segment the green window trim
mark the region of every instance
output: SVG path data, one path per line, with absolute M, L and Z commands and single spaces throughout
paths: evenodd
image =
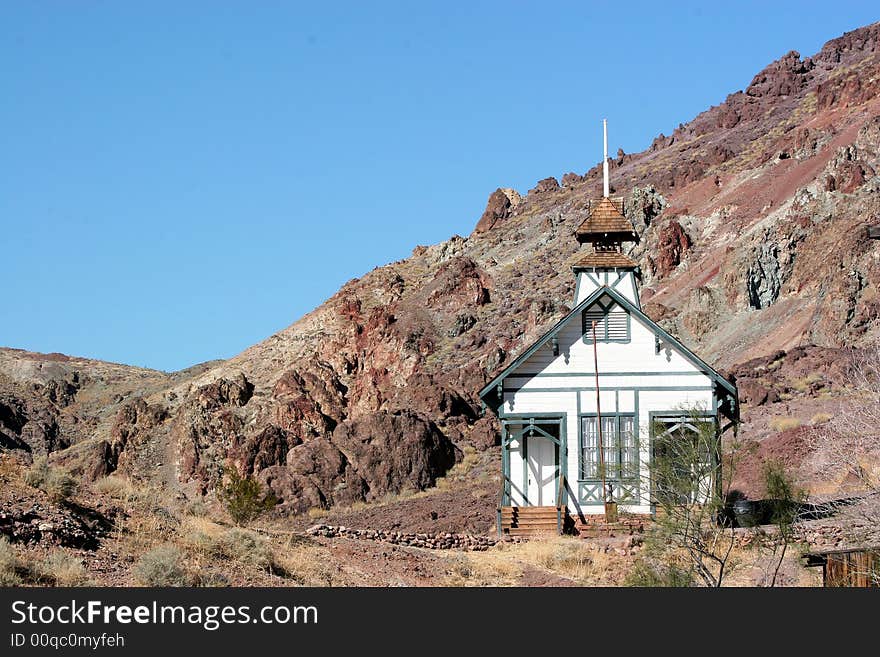
M 612 486 L 616 498 L 624 492 L 622 503 L 640 503 L 641 457 L 636 413 L 622 412 L 601 413 L 603 428 L 603 444 L 607 468 L 610 461 L 613 471 L 606 474 L 606 482 Z M 597 413 L 586 413 L 579 416 L 578 447 L 578 496 L 581 503 L 588 504 L 602 503 L 601 491 L 597 491 L 596 483 L 601 487 L 601 474 L 599 470 L 598 447 L 595 433 L 589 436 L 585 430 L 591 425 L 595 432 Z M 612 430 L 613 444 L 608 443 L 608 430 Z
M 585 345 L 593 342 L 592 322 L 597 321 L 596 334 L 596 342 L 601 343 L 629 343 L 631 339 L 631 317 L 628 311 L 609 298 L 601 299 L 581 312 L 582 323 L 582 338 Z

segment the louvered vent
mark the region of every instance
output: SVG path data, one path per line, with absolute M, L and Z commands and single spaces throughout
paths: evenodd
M 622 311 L 616 311 L 608 314 L 605 319 L 606 325 L 606 339 L 616 341 L 629 341 L 629 328 L 628 315 Z
M 596 334 L 597 340 L 603 340 L 605 333 L 605 325 L 604 325 L 606 314 L 604 310 L 595 306 L 584 311 L 583 316 L 583 325 L 585 338 L 592 340 L 592 330 L 593 322 L 597 322 L 596 329 Z
M 585 310 L 582 315 L 583 342 L 592 342 L 593 336 L 592 322 L 596 322 L 595 334 L 597 342 L 630 342 L 630 319 L 628 313 L 620 307 L 612 304 L 605 308 L 599 303 Z

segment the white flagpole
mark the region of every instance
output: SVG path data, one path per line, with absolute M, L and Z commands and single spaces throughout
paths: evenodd
M 609 179 L 608 156 L 607 120 L 603 119 L 604 152 L 603 163 L 603 183 L 604 181 L 603 194 L 604 197 L 609 197 Z

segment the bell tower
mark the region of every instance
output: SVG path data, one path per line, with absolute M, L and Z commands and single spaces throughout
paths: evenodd
M 607 122 L 603 120 L 604 144 L 603 173 L 603 198 L 589 203 L 589 214 L 576 230 L 576 239 L 582 245 L 588 245 L 589 250 L 582 250 L 572 263 L 572 269 L 576 276 L 575 306 L 599 287 L 606 286 L 614 288 L 635 305 L 640 308 L 637 279 L 638 264 L 623 253 L 622 245 L 626 242 L 638 242 L 638 236 L 631 222 L 625 217 L 623 199 L 610 199 L 609 186 L 607 144 Z

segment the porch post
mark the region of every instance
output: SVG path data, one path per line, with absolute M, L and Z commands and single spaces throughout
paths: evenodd
M 501 506 L 508 506 L 511 504 L 510 497 L 510 459 L 508 435 L 507 425 L 502 420 L 501 437 L 502 478 L 502 487 Z

